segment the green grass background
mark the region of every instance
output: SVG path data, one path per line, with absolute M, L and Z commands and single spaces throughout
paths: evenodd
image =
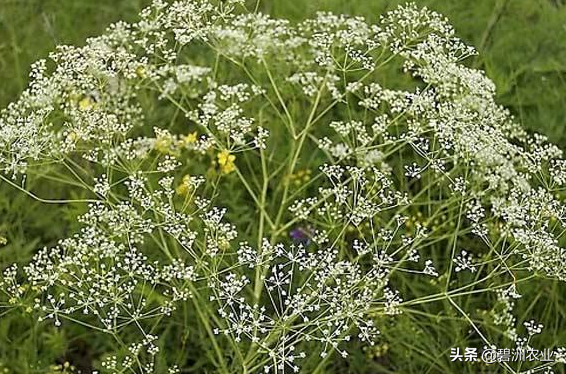
M 479 50 L 480 55 L 469 61 L 470 65 L 484 69 L 497 86 L 497 100 L 514 114 L 519 122 L 529 129 L 546 135 L 566 151 L 566 17 L 566 0 L 422 0 L 415 3 L 436 10 L 448 17 L 461 38 Z M 0 0 L 0 108 L 14 101 L 26 86 L 30 64 L 38 59 L 46 57 L 58 44 L 83 44 L 87 37 L 101 34 L 110 23 L 120 20 L 134 21 L 139 10 L 147 4 L 149 0 Z M 8 237 L 9 245 L 0 249 L 0 269 L 12 262 L 26 262 L 38 247 L 49 245 L 68 234 L 72 220 L 77 214 L 68 207 L 48 209 L 8 186 L 0 184 L 0 236 Z M 318 9 L 363 16 L 375 22 L 383 12 L 405 1 L 393 0 L 261 0 L 260 9 L 276 17 L 285 17 L 297 21 L 313 15 Z M 407 345 L 406 360 L 414 360 L 414 356 L 430 356 L 423 365 L 430 365 L 434 357 L 447 357 L 446 349 L 451 345 L 445 341 L 453 331 L 458 331 L 450 323 L 440 319 L 427 331 L 413 331 L 415 325 L 408 322 L 405 331 L 412 330 L 411 334 L 400 334 L 397 344 Z M 0 359 L 26 357 L 29 362 L 35 362 L 37 357 L 19 350 L 40 340 L 45 351 L 56 357 L 64 354 L 68 343 L 62 332 L 53 331 L 38 337 L 32 333 L 22 335 L 17 342 L 8 338 L 12 325 L 8 320 L 0 325 Z M 520 312 L 527 315 L 538 301 L 545 301 L 537 305 L 552 319 L 557 319 L 556 326 L 563 326 L 558 320 L 566 318 L 564 303 L 564 288 L 556 282 L 540 282 L 532 305 L 524 307 Z M 557 346 L 564 338 L 565 331 L 548 331 L 551 340 L 545 342 L 547 347 Z M 405 366 L 404 373 L 438 372 L 432 366 L 424 372 L 417 362 Z M 351 365 L 364 365 L 365 352 L 355 352 Z M 387 372 L 388 365 L 385 358 L 380 372 Z M 432 330 L 440 336 L 428 336 Z M 348 371 L 361 372 L 351 366 Z

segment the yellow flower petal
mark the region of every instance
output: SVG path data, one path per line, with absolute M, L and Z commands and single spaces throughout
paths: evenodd
M 198 138 L 198 136 L 197 132 L 194 132 L 187 135 L 183 138 L 184 142 L 189 143 L 187 144 L 192 144 L 196 142 Z
M 80 110 L 85 111 L 92 109 L 94 107 L 95 103 L 89 96 L 85 96 L 80 100 L 78 104 Z

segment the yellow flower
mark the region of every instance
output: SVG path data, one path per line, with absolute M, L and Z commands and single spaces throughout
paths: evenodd
M 78 141 L 80 137 L 79 136 L 75 131 L 72 131 L 68 133 L 66 138 L 67 138 L 68 141 L 73 142 L 73 143 Z
M 220 250 L 228 250 L 230 247 L 230 243 L 227 239 L 222 237 L 223 238 L 219 238 L 218 242 Z
M 0 246 L 4 246 L 7 245 L 8 241 L 7 238 L 6 238 L 2 236 L 0 236 Z
M 194 132 L 187 135 L 183 138 L 183 141 L 188 144 L 192 144 L 196 142 L 197 140 L 197 136 L 198 136 L 197 132 Z
M 63 364 L 59 365 L 54 365 L 50 366 L 50 370 L 51 370 L 50 374 L 66 374 L 75 373 L 75 367 L 68 362 L 67 361 Z
M 187 194 L 189 190 L 187 186 L 183 183 L 182 183 L 175 188 L 177 194 L 183 196 L 187 195 Z
M 226 150 L 225 150 L 217 154 L 218 163 L 220 166 L 221 171 L 225 174 L 229 174 L 235 170 L 235 166 L 234 162 L 236 158 L 234 155 L 230 154 L 230 152 Z
M 183 178 L 181 184 L 179 184 L 176 188 L 176 193 L 179 195 L 184 196 L 188 194 L 190 190 L 190 175 L 186 174 Z
M 85 96 L 80 100 L 78 104 L 80 110 L 85 111 L 92 109 L 95 105 L 94 99 L 93 101 L 89 96 Z
M 173 150 L 172 151 L 173 139 L 169 136 L 162 136 L 157 138 L 154 147 L 158 152 L 165 154 L 171 154 Z
M 140 78 L 145 78 L 146 76 L 146 71 L 144 67 L 140 65 L 140 66 L 137 67 L 135 71 L 136 71 L 136 75 Z

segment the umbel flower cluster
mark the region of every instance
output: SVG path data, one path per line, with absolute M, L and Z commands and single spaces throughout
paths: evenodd
M 439 303 L 475 333 L 478 347 L 512 343 L 522 348 L 534 342 L 534 334 L 544 334 L 543 325 L 513 316 L 522 285 L 547 277 L 566 281 L 566 251 L 562 246 L 566 211 L 563 203 L 566 167 L 561 150 L 539 135 L 529 135 L 515 123 L 509 112 L 494 102 L 495 86 L 481 71 L 467 67 L 465 60 L 476 52 L 458 39 L 446 19 L 435 12 L 408 4 L 380 16 L 376 24 L 362 18 L 323 13 L 297 24 L 245 9 L 242 0 L 155 2 L 133 24 L 119 22 L 81 47 L 63 46 L 32 67 L 29 88 L 0 114 L 0 169 L 2 182 L 50 206 L 75 206 L 77 230 L 55 245 L 38 250 L 30 261 L 5 268 L 0 281 L 0 313 L 14 313 L 70 332 L 106 337 L 102 346 L 93 347 L 95 373 L 174 373 L 178 372 L 265 373 L 318 372 L 331 363 L 347 360 L 352 347 L 380 345 L 383 331 L 425 305 Z M 486 294 L 490 311 L 479 322 L 472 299 Z M 27 187 L 40 178 L 53 188 L 35 191 Z M 521 371 L 509 363 L 501 363 L 510 372 Z M 554 361 L 565 360 L 558 348 Z M 388 87 L 392 74 L 401 77 Z

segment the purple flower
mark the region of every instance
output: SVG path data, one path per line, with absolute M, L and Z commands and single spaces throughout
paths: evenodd
M 297 244 L 301 244 L 305 246 L 309 245 L 314 234 L 314 230 L 310 227 L 298 227 L 290 231 L 290 239 Z

